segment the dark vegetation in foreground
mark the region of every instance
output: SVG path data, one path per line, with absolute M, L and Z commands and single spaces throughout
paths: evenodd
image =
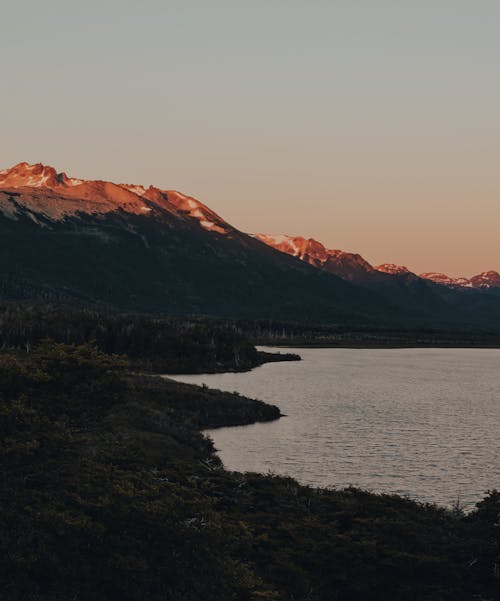
M 379 496 L 352 489 L 341 491 L 313 489 L 281 477 L 225 472 L 216 456 L 211 442 L 200 433 L 200 429 L 277 418 L 278 408 L 238 396 L 131 372 L 124 358 L 105 354 L 92 345 L 74 346 L 46 342 L 28 354 L 3 352 L 0 356 L 0 417 L 2 478 L 0 484 L 0 588 L 2 601 L 303 601 L 416 600 L 500 600 L 500 494 L 492 491 L 470 515 L 415 503 L 396 496 Z

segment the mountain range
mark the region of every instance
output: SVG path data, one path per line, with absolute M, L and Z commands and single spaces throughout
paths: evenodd
M 292 255 L 317 267 L 353 282 L 362 283 L 372 280 L 383 281 L 384 279 L 380 274 L 387 274 L 393 276 L 402 276 L 408 278 L 418 278 L 452 288 L 472 288 L 481 290 L 488 289 L 500 288 L 500 274 L 494 270 L 483 272 L 470 278 L 461 277 L 455 278 L 439 272 L 422 273 L 418 275 L 412 272 L 405 266 L 389 263 L 373 266 L 360 255 L 339 250 L 327 249 L 323 244 L 311 238 L 307 239 L 297 236 L 257 234 L 258 239 L 282 252 Z
M 177 191 L 137 185 L 75 179 L 41 164 L 22 163 L 0 172 L 0 298 L 6 300 L 35 300 L 41 302 L 77 303 L 123 310 L 306 321 L 328 323 L 393 325 L 500 325 L 500 276 L 495 272 L 486 272 L 469 280 L 454 280 L 440 274 L 414 274 L 405 268 L 392 265 L 372 266 L 358 254 L 327 249 L 316 240 L 284 236 L 249 235 L 235 228 L 201 202 Z

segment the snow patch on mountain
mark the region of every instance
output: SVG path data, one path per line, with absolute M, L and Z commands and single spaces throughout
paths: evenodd
M 409 269 L 405 266 L 389 263 L 385 263 L 374 267 L 375 270 L 385 273 L 393 275 L 398 275 L 407 274 L 411 273 Z
M 324 245 L 311 238 L 307 239 L 300 236 L 290 236 L 282 234 L 275 235 L 271 235 L 259 233 L 254 236 L 266 244 L 283 252 L 289 254 L 318 267 L 324 265 L 332 251 L 327 250 Z
M 432 281 L 441 285 L 452 287 L 473 287 L 469 279 L 462 277 L 458 278 L 454 278 L 443 273 L 439 272 L 427 272 L 420 274 L 420 278 L 427 280 Z
M 121 187 L 137 195 L 142 197 L 146 194 L 146 190 L 143 186 L 139 185 L 120 184 Z
M 197 220 L 204 229 L 223 234 L 227 234 L 232 228 L 218 215 L 201 202 L 192 197 L 187 196 L 175 190 L 165 191 L 169 202 L 173 204 L 177 209 L 192 218 Z

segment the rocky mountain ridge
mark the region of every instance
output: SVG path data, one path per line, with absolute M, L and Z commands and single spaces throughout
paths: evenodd
M 423 279 L 434 283 L 452 288 L 472 288 L 479 289 L 500 288 L 500 274 L 492 270 L 484 272 L 470 278 L 461 277 L 455 278 L 439 272 L 430 272 L 417 275 L 409 270 L 406 266 L 390 263 L 373 266 L 360 255 L 339 250 L 328 249 L 321 243 L 311 238 L 307 239 L 299 236 L 256 234 L 256 237 L 260 240 L 276 249 L 296 257 L 313 265 L 334 273 L 350 281 L 359 281 L 369 274 L 373 277 L 376 272 L 394 276 L 403 276 Z

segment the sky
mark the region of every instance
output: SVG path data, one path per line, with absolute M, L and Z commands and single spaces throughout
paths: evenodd
M 76 177 L 153 185 L 194 195 L 242 231 L 311 236 L 329 247 L 358 252 L 373 264 L 392 262 L 406 265 L 415 272 L 436 271 L 468 276 L 491 268 L 500 271 L 500 3 L 496 0 L 204 0 L 98 0 L 19 0 L 2 5 L 0 45 L 2 127 L 0 131 L 0 170 L 22 161 L 47 163 Z

